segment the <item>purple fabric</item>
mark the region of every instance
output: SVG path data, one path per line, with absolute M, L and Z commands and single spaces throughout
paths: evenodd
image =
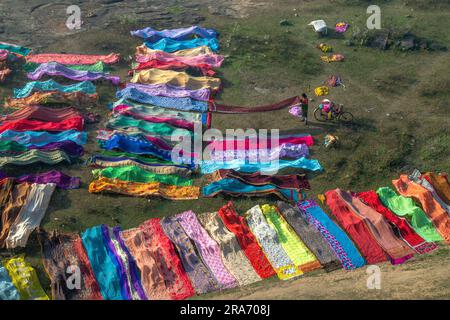
M 126 83 L 126 88 L 131 87 L 146 93 L 150 95 L 161 96 L 176 98 L 183 98 L 188 97 L 197 100 L 204 101 L 208 101 L 210 97 L 210 89 L 206 88 L 195 90 L 191 90 L 180 87 L 167 84 L 150 84 Z M 118 91 L 116 95 L 119 99 L 122 91 Z
M 197 249 L 202 258 L 202 259 L 211 271 L 222 289 L 237 287 L 237 281 L 233 275 L 227 270 L 223 263 L 219 246 L 209 235 L 206 230 L 202 227 L 193 211 L 186 211 L 176 216 L 176 217 L 183 229 L 191 240 L 194 242 Z
M 344 23 L 344 25 L 336 25 L 335 30 L 338 33 L 342 33 L 346 32 L 349 26 L 349 24 L 348 23 Z
M 54 76 L 62 76 L 69 79 L 77 81 L 90 81 L 97 80 L 103 78 L 103 79 L 111 81 L 114 85 L 118 85 L 120 82 L 120 77 L 116 76 L 111 76 L 107 74 L 100 72 L 83 71 L 71 69 L 61 64 L 55 62 L 46 63 L 40 64 L 38 68 L 33 72 L 27 74 L 27 77 L 32 80 L 38 80 L 45 75 Z
M 186 39 L 190 36 L 196 35 L 202 38 L 216 38 L 218 34 L 214 29 L 210 29 L 204 28 L 197 26 L 193 26 L 185 28 L 166 29 L 159 31 L 149 27 L 135 31 L 131 31 L 131 35 L 143 38 L 147 41 L 156 41 L 162 38 L 168 38 L 176 40 L 181 40 Z
M 234 149 L 222 151 L 223 150 L 212 150 L 210 154 L 211 160 L 218 161 L 224 161 L 236 159 L 248 161 L 272 161 L 283 158 L 298 159 L 302 157 L 309 157 L 309 147 L 305 144 L 299 144 L 285 143 L 275 148 L 269 149 L 265 149 L 235 150 Z
M 131 293 L 131 290 L 128 283 L 127 278 L 126 271 L 122 260 L 118 254 L 110 237 L 109 233 L 109 229 L 106 225 L 101 225 L 102 234 L 104 243 L 107 249 L 108 249 L 108 253 L 115 266 L 119 276 L 120 276 L 121 291 L 122 297 L 126 298 L 126 300 L 133 300 Z
M 280 149 L 280 158 L 288 158 L 297 159 L 303 157 L 308 157 L 309 155 L 309 149 L 307 145 L 305 144 L 300 144 L 284 143 L 286 144 L 281 144 Z
M 72 177 L 65 174 L 59 171 L 54 170 L 43 173 L 37 174 L 29 174 L 20 176 L 16 179 L 17 183 L 21 183 L 25 182 L 32 183 L 44 184 L 51 183 L 55 183 L 58 188 L 65 189 L 75 189 L 79 188 L 81 183 L 80 178 L 76 177 Z
M 84 148 L 81 146 L 72 141 L 68 140 L 63 140 L 65 141 L 53 142 L 49 143 L 45 145 L 41 146 L 31 145 L 33 146 L 28 147 L 28 149 L 36 149 L 48 151 L 59 150 L 63 151 L 68 155 L 74 157 L 81 157 L 84 153 Z

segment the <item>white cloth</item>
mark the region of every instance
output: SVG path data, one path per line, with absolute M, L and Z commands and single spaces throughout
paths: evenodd
M 315 21 L 311 21 L 308 25 L 312 25 L 314 28 L 316 32 L 323 32 L 327 30 L 327 26 L 325 21 L 323 20 L 313 20 Z

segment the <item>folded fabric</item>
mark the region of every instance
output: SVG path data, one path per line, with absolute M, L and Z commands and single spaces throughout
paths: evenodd
M 272 205 L 265 204 L 260 207 L 267 221 L 268 225 L 272 227 L 277 233 L 281 245 L 297 268 L 304 273 L 321 268 L 321 265 L 314 255 L 302 241 L 292 228 L 279 213 L 277 208 Z
M 352 241 L 342 229 L 332 220 L 328 216 L 315 202 L 314 200 L 306 200 L 298 204 L 298 208 L 306 215 L 308 222 L 316 228 L 331 247 L 345 269 L 350 270 L 361 267 L 365 265 L 365 261 Z
M 0 300 L 20 300 L 20 296 L 11 279 L 7 271 L 0 261 Z
M 216 212 L 206 213 L 198 215 L 199 221 L 214 241 L 216 241 L 220 248 L 220 251 L 224 265 L 236 279 L 239 286 L 244 286 L 255 282 L 261 280 L 261 279 L 255 271 L 242 250 L 236 238 L 224 225 L 222 221 Z
M 249 228 L 243 217 L 237 214 L 231 201 L 218 210 L 218 215 L 228 230 L 234 234 L 240 246 L 259 277 L 264 278 L 268 278 L 275 275 L 275 271 L 259 245 L 255 237 Z
M 338 22 L 340 23 L 336 23 L 335 27 L 335 31 L 338 33 L 342 33 L 346 32 L 349 26 L 349 24 L 344 22 Z
M 135 56 L 150 56 L 143 60 L 149 61 L 155 59 L 151 57 L 160 56 L 158 57 L 165 56 L 166 58 L 183 57 L 188 57 L 190 58 L 200 56 L 211 55 L 215 53 L 207 46 L 202 46 L 189 49 L 185 49 L 176 51 L 171 53 L 167 53 L 163 51 L 159 50 L 155 50 L 148 48 L 144 43 L 140 46 L 136 47 Z
M 443 240 L 442 236 L 436 230 L 432 222 L 423 211 L 423 210 L 418 207 L 411 198 L 409 198 L 397 195 L 390 187 L 382 187 L 377 190 L 377 193 L 382 203 L 398 216 L 407 218 L 416 232 L 424 239 L 428 242 L 441 241 Z
M 58 133 L 51 133 L 43 131 L 42 132 L 28 131 L 20 131 L 7 130 L 0 133 L 0 141 L 15 141 L 22 145 L 27 147 L 34 146 L 43 146 L 55 142 L 67 141 L 71 141 L 79 145 L 85 145 L 87 141 L 87 133 L 74 130 L 63 131 Z
M 282 280 L 287 280 L 302 275 L 302 271 L 296 267 L 281 245 L 276 231 L 268 225 L 259 205 L 257 205 L 249 209 L 245 214 L 246 220 L 248 225 L 271 264 L 277 275 Z
M 193 48 L 201 46 L 206 46 L 210 47 L 214 51 L 219 51 L 219 41 L 215 38 L 195 38 L 188 40 L 175 40 L 171 38 L 162 38 L 156 42 L 146 41 L 143 43 L 148 47 L 155 50 L 161 50 L 167 52 L 172 52 L 180 50 Z
M 224 56 L 212 53 L 212 52 L 208 47 L 199 47 L 195 49 L 199 54 L 191 55 L 195 51 L 190 51 L 188 55 L 181 54 L 181 52 L 188 53 L 187 50 L 180 51 L 169 53 L 162 51 L 157 50 L 153 50 L 146 48 L 139 50 L 136 56 L 136 61 L 139 63 L 146 63 L 155 60 L 162 62 L 169 63 L 182 63 L 189 66 L 196 68 L 220 68 L 224 60 Z M 202 51 L 209 52 L 201 55 Z M 204 48 L 208 50 L 201 50 L 201 48 Z
M 199 222 L 193 211 L 187 211 L 176 215 L 176 218 L 188 236 L 194 243 L 197 250 L 205 263 L 211 271 L 218 283 L 220 288 L 224 289 L 236 287 L 238 283 L 236 279 L 227 269 L 223 263 L 219 246 L 208 234 Z
M 21 209 L 25 203 L 28 197 L 32 184 L 28 183 L 20 183 L 15 186 L 7 202 L 4 207 L 3 211 L 1 214 L 1 221 L 0 244 L 0 248 L 5 248 L 6 244 L 5 241 L 9 233 L 11 227 L 14 223 Z
M 74 129 L 75 130 L 82 131 L 83 129 L 84 119 L 80 116 L 77 116 L 57 122 L 53 122 L 36 120 L 30 120 L 26 119 L 4 122 L 0 126 L 0 133 L 7 130 L 20 131 L 65 131 Z
M 196 252 L 194 244 L 189 238 L 175 217 L 165 217 L 159 221 L 162 228 L 167 237 L 170 239 L 179 255 L 182 264 L 186 273 L 189 278 L 194 289 L 197 294 L 203 294 L 218 290 L 219 286 L 216 280 L 210 270 L 206 266 Z
M 126 181 L 144 183 L 159 182 L 164 184 L 180 186 L 193 186 L 193 180 L 182 177 L 177 175 L 157 174 L 149 172 L 137 166 L 126 166 L 124 167 L 111 167 L 100 169 L 93 170 L 93 174 L 95 178 L 103 177 L 111 179 L 116 179 Z
M 176 300 L 188 298 L 194 294 L 192 286 L 186 274 L 182 268 L 181 263 L 175 252 L 173 245 L 164 233 L 159 223 L 159 219 L 150 219 L 142 224 L 137 228 L 122 231 L 121 235 L 132 256 L 136 259 L 136 263 L 140 270 L 140 276 L 142 284 L 147 296 L 152 300 Z
M 162 96 L 176 98 L 191 98 L 196 100 L 205 101 L 209 101 L 211 91 L 207 88 L 200 89 L 196 90 L 191 90 L 171 85 L 166 83 L 162 84 L 151 84 L 153 85 L 145 84 L 145 85 L 134 83 L 127 83 L 126 88 L 130 87 L 154 96 Z M 117 94 L 120 92 L 119 90 Z
M 198 186 L 177 186 L 165 185 L 157 182 L 149 183 L 144 183 L 130 182 L 110 179 L 102 177 L 91 182 L 89 186 L 89 193 L 95 193 L 106 192 L 123 194 L 133 196 L 146 197 L 155 196 L 170 200 L 193 200 L 199 198 L 200 190 Z
M 102 296 L 106 300 L 123 300 L 127 298 L 126 296 L 122 295 L 121 279 L 115 264 L 111 258 L 103 238 L 103 231 L 102 229 L 107 227 L 102 225 L 103 226 L 96 226 L 88 229 L 81 235 L 83 246 L 85 249 L 94 273 L 96 279 L 99 285 Z
M 60 150 L 50 151 L 44 151 L 33 149 L 20 154 L 15 156 L 0 157 L 0 167 L 7 165 L 28 165 L 33 163 L 40 162 L 51 165 L 64 161 L 71 162 L 70 157 L 64 152 Z
M 28 73 L 27 77 L 32 80 L 37 80 L 41 79 L 44 75 L 53 76 L 61 76 L 72 80 L 79 81 L 92 81 L 102 79 L 104 79 L 112 82 L 112 84 L 117 85 L 120 83 L 120 77 L 116 76 L 110 76 L 109 74 L 105 73 L 86 71 L 74 70 L 67 67 L 62 64 L 55 62 L 51 62 L 47 63 L 43 63 L 33 72 Z
M 76 84 L 68 85 L 62 85 L 58 83 L 51 79 L 45 81 L 35 81 L 29 82 L 22 88 L 13 90 L 13 98 L 25 98 L 29 96 L 32 92 L 39 91 L 50 91 L 71 92 L 75 92 L 79 91 L 83 92 L 87 94 L 96 94 L 96 87 L 92 82 L 88 81 L 84 81 Z
M 26 57 L 27 62 L 43 64 L 43 63 L 56 62 L 61 64 L 76 65 L 95 64 L 93 63 L 102 62 L 108 64 L 113 64 L 118 62 L 121 55 L 112 53 L 108 55 L 94 55 L 72 54 L 59 54 L 45 53 L 43 54 L 33 54 Z
M 134 117 L 118 114 L 116 114 L 107 121 L 106 127 L 110 129 L 125 129 L 130 127 L 134 127 L 147 134 L 155 135 L 160 136 L 166 136 L 168 137 L 173 135 L 177 128 L 170 125 L 164 122 L 150 122 L 146 120 L 142 120 L 133 118 Z M 186 135 L 190 135 L 192 133 L 186 129 Z
M 327 272 L 342 268 L 338 258 L 329 245 L 324 239 L 318 230 L 309 222 L 305 213 L 301 211 L 296 207 L 291 206 L 284 202 L 278 201 L 277 206 L 279 210 L 278 212 L 293 229 L 307 247 L 317 259 Z
M 143 70 L 148 69 L 154 68 L 164 70 L 187 71 L 196 73 L 200 73 L 204 76 L 214 76 L 216 73 L 210 65 L 202 63 L 200 64 L 188 64 L 184 62 L 177 60 L 172 59 L 168 61 L 164 61 L 153 59 L 154 60 L 149 60 L 145 62 L 137 64 L 131 71 L 130 69 L 129 75 L 133 75 L 135 72 Z
M 219 78 L 205 77 L 196 77 L 190 76 L 183 72 L 180 72 L 169 70 L 151 69 L 147 69 L 135 73 L 134 77 L 129 81 L 133 83 L 150 84 L 159 84 L 164 83 L 189 89 L 195 89 L 209 88 L 213 90 L 218 90 L 220 86 L 221 82 Z
M 12 53 L 21 56 L 27 56 L 31 51 L 31 49 L 17 45 L 4 42 L 0 42 L 0 49 L 3 50 L 7 51 L 10 53 Z
M 27 174 L 19 176 L 16 180 L 17 183 L 25 183 L 23 182 L 31 183 L 44 184 L 51 183 L 56 185 L 56 187 L 63 189 L 76 189 L 80 187 L 81 183 L 80 178 L 67 175 L 59 171 L 53 170 L 47 172 L 35 174 Z
M 123 104 L 127 104 L 126 100 L 130 100 L 159 107 L 184 111 L 201 112 L 207 112 L 209 107 L 207 102 L 194 100 L 188 97 L 184 98 L 176 98 L 161 96 L 154 96 L 147 93 L 138 89 L 132 87 L 128 87 L 117 94 L 120 95 L 120 99 L 113 104 L 113 107 L 119 105 Z
M 216 38 L 218 34 L 214 29 L 209 29 L 198 26 L 190 26 L 192 27 L 172 29 L 156 30 L 150 27 L 134 31 L 131 31 L 131 35 L 139 37 L 147 40 L 148 41 L 154 41 L 161 38 L 168 38 L 176 40 L 182 40 L 192 36 L 197 36 L 203 38 Z
M 100 61 L 93 64 L 85 64 L 77 65 L 65 64 L 65 66 L 71 69 L 76 70 L 82 71 L 101 72 L 108 72 L 108 68 L 104 62 Z M 25 64 L 24 63 L 23 70 L 26 72 L 33 72 L 39 67 L 40 63 L 29 62 Z
M 430 182 L 442 200 L 448 205 L 450 205 L 450 183 L 449 183 L 447 175 L 443 174 L 437 174 L 432 172 L 428 172 L 422 175 L 429 182 Z
M 295 135 L 289 135 L 281 136 L 276 140 L 268 137 L 266 141 L 258 141 L 260 140 L 252 137 L 241 139 L 236 138 L 234 139 L 229 139 L 215 140 L 211 142 L 208 146 L 208 150 L 245 150 L 258 149 L 273 148 L 285 144 L 295 145 L 306 144 L 307 146 L 311 146 L 314 144 L 314 140 L 310 134 L 299 134 Z M 272 142 L 277 143 L 276 146 L 272 146 Z
M 300 104 L 300 96 L 295 96 L 273 104 L 256 106 L 247 107 L 230 105 L 223 104 L 219 104 L 213 101 L 211 105 L 210 111 L 218 113 L 239 114 L 245 113 L 262 112 L 266 112 L 278 110 L 285 108 L 296 106 Z
M 312 159 L 308 159 L 303 157 L 295 160 L 281 160 L 269 162 L 249 163 L 239 160 L 234 160 L 229 162 L 203 161 L 200 165 L 202 175 L 212 173 L 220 169 L 233 169 L 237 171 L 251 173 L 255 172 L 268 173 L 272 173 L 285 168 L 295 168 L 313 171 L 318 171 L 323 170 L 318 160 Z
M 270 175 L 263 175 L 259 172 L 251 173 L 246 173 L 238 172 L 234 170 L 221 169 L 215 172 L 211 176 L 212 180 L 215 181 L 226 178 L 231 178 L 239 180 L 246 184 L 258 186 L 259 185 L 272 184 L 278 188 L 287 189 L 310 189 L 309 183 L 305 174 L 279 175 L 272 176 Z
M 401 175 L 399 179 L 392 181 L 398 192 L 403 196 L 413 198 L 416 202 L 420 203 L 422 208 L 425 213 L 431 220 L 437 231 L 442 237 L 446 243 L 450 244 L 450 218 L 448 214 L 433 197 L 430 191 L 429 191 L 420 185 L 410 180 L 407 175 Z
M 345 203 L 351 211 L 354 214 L 361 218 L 371 235 L 388 256 L 392 264 L 400 264 L 413 257 L 414 253 L 410 246 L 394 233 L 394 231 L 388 221 L 380 214 L 369 206 L 365 205 L 360 199 L 348 192 L 340 190 L 336 190 L 336 192 Z
M 54 108 L 46 107 L 35 105 L 30 105 L 16 111 L 0 117 L 0 121 L 5 121 L 7 122 L 19 120 L 37 120 L 44 121 L 59 122 L 63 120 L 67 120 L 71 118 L 77 117 L 81 117 L 81 115 L 76 109 L 71 107 L 59 108 Z
M 213 197 L 219 194 L 224 194 L 234 196 L 266 196 L 269 194 L 273 194 L 277 196 L 282 200 L 293 201 L 299 201 L 302 197 L 297 189 L 281 189 L 274 185 L 271 184 L 257 185 L 258 186 L 250 185 L 233 178 L 226 178 L 210 183 L 202 188 L 202 194 L 206 197 Z
M 421 237 L 410 225 L 407 219 L 404 218 L 395 214 L 381 203 L 380 199 L 375 191 L 367 191 L 363 192 L 356 193 L 356 196 L 364 202 L 364 203 L 372 208 L 382 215 L 393 225 L 394 225 L 398 233 L 405 242 L 418 253 L 423 254 L 432 251 L 438 247 L 432 242 L 428 242 Z
M 25 201 L 18 214 L 15 220 L 10 226 L 8 235 L 5 240 L 6 248 L 11 249 L 19 247 L 25 247 L 30 235 L 35 229 L 39 227 L 47 209 L 51 198 L 56 186 L 54 183 L 40 184 L 33 183 Z
M 48 104 L 65 104 L 80 107 L 84 107 L 96 104 L 98 99 L 98 94 L 86 94 L 80 91 L 67 93 L 63 92 L 55 91 L 50 91 L 48 92 L 35 92 L 29 96 L 25 98 L 6 98 L 5 103 L 5 107 L 14 108 L 20 108 L 31 105 Z
M 30 264 L 25 261 L 24 255 L 20 255 L 7 259 L 3 260 L 3 264 L 9 275 L 20 296 L 20 300 L 49 300 L 48 296 L 43 289 L 40 283 L 35 270 Z

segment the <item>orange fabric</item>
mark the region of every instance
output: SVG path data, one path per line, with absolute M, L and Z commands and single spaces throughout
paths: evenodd
M 450 220 L 449 216 L 446 212 L 433 197 L 432 193 L 420 185 L 410 180 L 407 175 L 401 175 L 399 179 L 392 181 L 398 192 L 402 195 L 407 197 L 411 197 L 420 203 L 423 209 L 423 210 L 432 221 L 437 230 L 442 236 L 446 243 L 450 244 Z
M 439 174 L 439 175 L 432 172 L 428 172 L 422 175 L 428 182 L 432 184 L 436 192 L 439 196 L 446 204 L 450 205 L 450 184 L 448 180 L 448 176 L 445 174 Z

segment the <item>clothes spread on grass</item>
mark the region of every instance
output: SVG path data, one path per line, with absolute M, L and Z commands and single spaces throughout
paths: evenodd
M 31 94 L 36 91 L 49 91 L 72 92 L 76 92 L 80 91 L 89 94 L 96 94 L 96 88 L 94 84 L 89 81 L 85 81 L 71 85 L 62 85 L 58 83 L 51 79 L 50 79 L 46 81 L 36 81 L 28 82 L 24 87 L 19 89 L 15 89 L 13 94 L 14 98 L 26 98 Z
M 147 41 L 143 43 L 151 49 L 155 50 L 159 50 L 167 52 L 172 52 L 185 49 L 195 48 L 201 46 L 207 46 L 214 51 L 218 51 L 219 47 L 219 43 L 216 37 L 212 38 L 195 38 L 188 40 L 175 40 L 171 38 L 162 38 L 155 42 Z

